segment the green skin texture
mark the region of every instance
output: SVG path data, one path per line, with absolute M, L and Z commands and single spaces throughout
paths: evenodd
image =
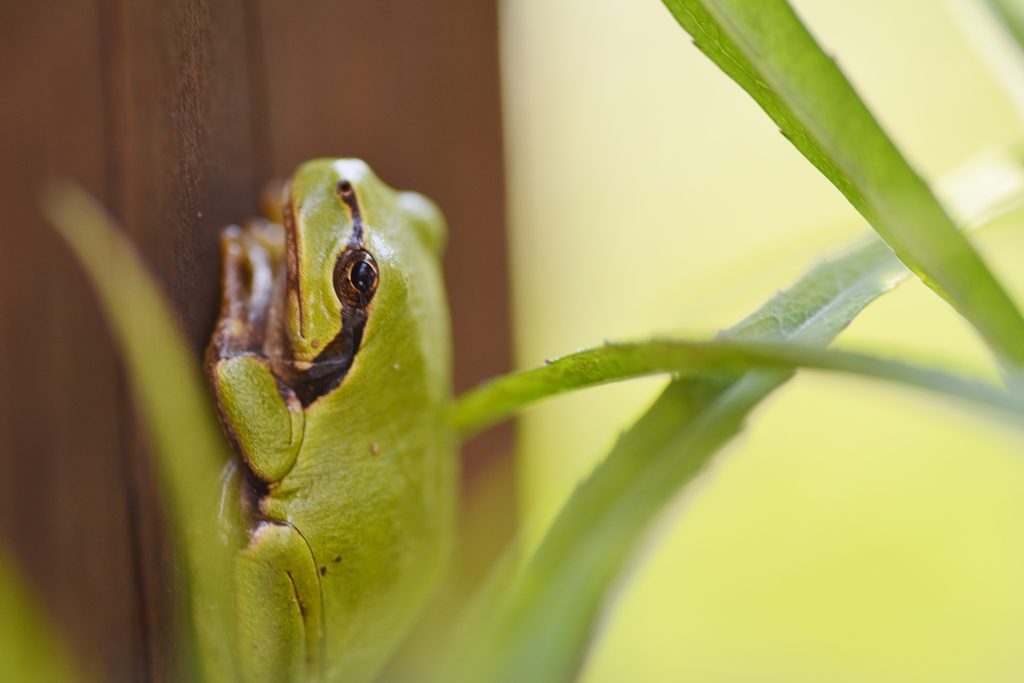
M 451 398 L 450 329 L 440 263 L 446 229 L 440 211 L 422 195 L 395 192 L 378 179 L 364 162 L 352 159 L 319 159 L 301 165 L 290 182 L 288 257 L 266 258 L 251 227 L 227 229 L 224 236 L 225 294 L 221 319 L 207 355 L 207 370 L 227 432 L 248 472 L 266 484 L 266 491 L 239 516 L 249 537 L 237 560 L 235 578 L 239 623 L 239 656 L 243 678 L 248 682 L 333 681 L 356 683 L 372 679 L 437 586 L 447 556 L 453 527 L 457 441 L 445 415 Z M 362 343 L 342 383 L 304 408 L 289 389 L 287 348 L 296 367 L 310 364 L 342 329 L 342 301 L 335 289 L 334 269 L 353 233 L 353 211 L 340 197 L 339 182 L 351 182 L 363 222 L 363 248 L 372 255 L 378 269 L 377 288 L 368 306 Z M 250 282 L 239 290 L 230 279 L 244 280 L 260 270 L 273 275 L 266 315 L 256 323 L 244 313 Z M 243 341 L 255 331 L 262 341 L 259 349 Z

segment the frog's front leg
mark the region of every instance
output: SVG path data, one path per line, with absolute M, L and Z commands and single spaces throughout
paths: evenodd
M 243 672 L 245 683 L 297 683 L 301 681 L 318 681 L 320 676 L 323 617 L 319 578 L 311 550 L 300 534 L 290 524 L 277 522 L 261 522 L 253 532 L 248 546 L 237 558 L 236 573 L 240 644 L 243 649 Z
M 274 265 L 264 237 L 266 224 L 254 224 L 242 229 L 232 225 L 223 232 L 221 243 L 223 266 L 223 295 L 221 313 L 206 359 L 207 373 L 212 381 L 222 419 L 240 455 L 255 475 L 266 484 L 278 482 L 290 471 L 296 460 L 304 431 L 304 417 L 301 404 L 291 389 L 279 383 L 271 371 L 262 349 L 274 277 Z

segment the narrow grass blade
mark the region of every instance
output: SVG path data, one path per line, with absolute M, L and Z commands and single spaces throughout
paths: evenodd
M 738 376 L 751 369 L 816 369 L 858 375 L 900 383 L 997 408 L 1013 411 L 1021 405 L 1005 392 L 986 384 L 972 381 L 943 372 L 860 354 L 822 350 L 804 345 L 762 343 L 739 343 L 727 340 L 712 342 L 656 341 L 641 343 L 609 344 L 602 347 L 580 351 L 555 360 L 543 367 L 504 376 L 467 394 L 460 405 L 461 424 L 468 432 L 501 420 L 533 402 L 568 391 L 655 374 L 670 373 L 678 377 L 693 377 L 718 374 Z
M 819 47 L 785 0 L 662 0 L 681 26 L 692 36 L 697 47 L 750 94 L 800 152 L 840 190 L 898 256 L 916 274 L 973 324 L 996 352 L 1019 365 L 1024 365 L 1024 319 L 968 241 L 956 228 L 930 190 L 896 149 L 834 62 Z
M 230 456 L 198 366 L 190 354 L 159 286 L 148 272 L 133 247 L 97 201 L 73 183 L 61 182 L 52 184 L 44 198 L 43 210 L 80 260 L 98 294 L 120 350 L 156 451 L 161 479 L 166 492 L 184 559 L 202 671 L 209 682 L 234 681 L 232 597 L 231 584 L 233 553 L 218 531 L 219 473 Z
M 35 601 L 29 586 L 23 582 L 7 554 L 0 550 L 0 648 L 0 680 L 24 683 L 80 683 L 85 679 L 72 665 L 71 658 L 52 625 L 48 624 L 40 605 Z

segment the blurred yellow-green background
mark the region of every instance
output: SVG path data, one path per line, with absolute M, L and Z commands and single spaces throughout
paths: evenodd
M 803 373 L 756 411 L 744 433 L 662 521 L 610 607 L 582 679 L 588 683 L 632 681 L 1009 681 L 1024 677 L 1024 439 L 985 416 L 917 394 L 862 381 Z M 506 0 L 500 10 L 515 357 L 519 367 L 605 341 L 672 334 L 704 339 L 737 321 L 819 259 L 869 230 L 843 197 L 797 153 L 753 102 L 694 47 L 660 2 L 632 0 Z M 1016 142 L 1024 131 L 1009 85 L 1015 72 L 976 6 L 929 0 L 797 0 L 793 5 L 828 52 L 833 55 L 912 164 L 930 181 L 937 181 L 983 150 Z M 664 381 L 646 380 L 566 397 L 532 409 L 519 423 L 520 515 L 535 537 L 578 481 L 658 392 Z M 837 345 L 992 376 L 991 359 L 974 332 L 944 303 L 915 279 L 875 303 L 842 334 Z M 1022 221 L 1010 216 L 974 238 L 1000 277 L 1019 298 L 1024 291 Z

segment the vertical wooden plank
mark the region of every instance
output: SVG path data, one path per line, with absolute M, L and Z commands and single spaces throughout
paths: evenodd
M 5 245 L 0 251 L 0 374 L 0 531 L 14 549 L 24 572 L 85 663 L 113 680 L 138 680 L 142 673 L 136 641 L 137 605 L 130 541 L 130 511 L 125 493 L 120 431 L 120 390 L 116 362 L 84 279 L 68 252 L 40 218 L 35 202 L 43 179 L 55 173 L 75 175 L 102 196 L 105 192 L 97 10 L 93 3 L 55 4 L 7 3 L 2 8 L 3 56 L 0 60 L 0 87 L 6 96 L 0 119 L 0 210 Z
M 171 627 L 176 619 L 171 547 L 159 501 L 159 491 L 117 359 L 90 290 L 78 266 L 40 216 L 34 201 L 44 179 L 56 173 L 71 175 L 103 199 L 123 223 L 169 290 L 194 349 L 199 352 L 210 330 L 217 302 L 217 234 L 223 225 L 253 213 L 258 185 L 247 68 L 247 18 L 242 1 L 219 0 L 143 3 L 128 0 L 79 1 L 57 3 L 5 3 L 0 8 L 0 82 L 6 101 L 0 112 L 0 191 L 4 244 L 0 252 L 0 531 L 78 655 L 107 681 L 169 680 L 174 675 Z
M 127 70 L 122 89 L 112 94 L 111 106 L 128 119 L 117 130 L 118 155 L 114 162 L 124 201 L 115 210 L 169 290 L 196 353 L 202 352 L 220 300 L 216 297 L 218 270 L 216 242 L 220 228 L 255 212 L 260 179 L 251 124 L 252 117 L 247 60 L 246 12 L 242 2 L 233 0 L 150 3 L 119 0 L 124 23 L 123 49 L 110 68 Z
M 129 0 L 108 0 L 107 52 L 108 172 L 117 191 L 112 208 L 167 289 L 196 358 L 200 358 L 214 320 L 218 302 L 218 233 L 223 226 L 249 215 L 255 210 L 259 180 L 251 125 L 253 102 L 249 91 L 247 17 L 245 5 L 239 0 L 197 0 L 169 3 L 140 3 Z M 139 576 L 144 650 L 148 680 L 176 680 L 189 675 L 176 669 L 174 628 L 181 616 L 172 569 L 173 543 L 158 505 L 152 503 L 160 494 L 144 433 L 133 418 L 126 431 L 131 473 L 129 492 L 136 508 L 135 553 Z

